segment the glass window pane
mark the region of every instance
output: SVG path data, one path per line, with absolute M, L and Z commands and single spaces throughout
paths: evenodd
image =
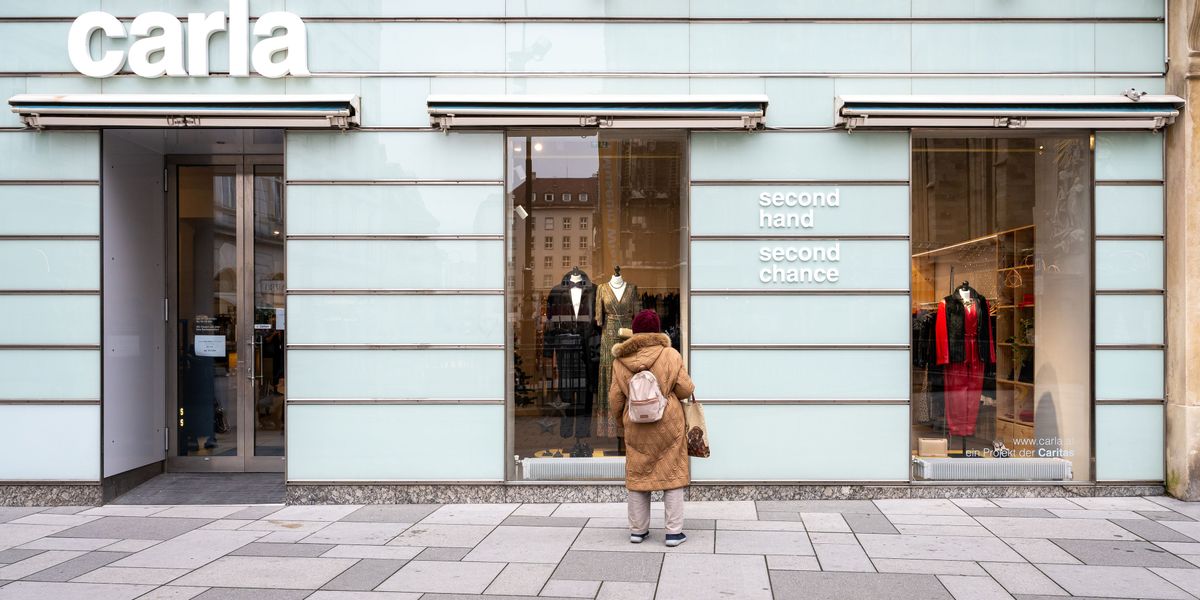
M 5 444 L 20 449 L 21 459 L 0 461 L 0 480 L 31 481 L 40 480 L 63 481 L 100 481 L 100 407 L 96 405 L 0 405 L 0 439 L 5 440 Z
M 699 132 L 692 134 L 691 175 L 693 180 L 804 179 L 829 180 L 884 180 L 907 181 L 908 175 L 909 137 L 907 133 L 891 132 L 856 132 L 852 136 L 841 132 L 796 134 L 780 133 L 747 136 L 743 133 Z M 806 160 L 795 160 L 802 155 Z
M 1146 132 L 1096 132 L 1096 181 L 1119 180 L 1159 180 L 1163 178 L 1163 137 L 1160 133 Z
M 1095 299 L 1096 344 L 1162 344 L 1164 339 L 1164 295 L 1098 295 Z
M 287 209 L 288 231 L 292 234 L 378 234 L 411 235 L 486 234 L 501 235 L 503 231 L 503 196 L 501 187 L 485 186 L 316 186 L 294 185 L 287 189 Z
M 423 132 L 367 131 L 348 135 L 338 132 L 313 132 L 291 131 L 287 135 L 287 179 L 294 180 L 373 180 L 401 179 L 498 180 L 503 172 L 502 157 L 495 152 L 500 139 L 490 134 L 480 133 L 447 135 L 437 132 Z
M 100 245 L 99 241 L 69 240 L 0 240 L 0 289 L 11 290 L 100 290 Z
M 16 180 L 99 180 L 100 163 L 99 134 L 94 132 L 45 131 L 41 132 L 18 131 L 14 132 L 0 132 L 0 155 L 7 158 L 0 163 L 0 179 Z M 36 55 L 29 47 L 17 52 L 0 53 L 0 56 L 17 56 L 23 59 Z M 20 27 L 27 32 L 38 24 L 21 23 Z M 0 40 L 10 39 L 0 33 Z M 11 27 L 13 23 L 0 26 Z
M 10 400 L 100 400 L 100 350 L 0 350 L 0 399 Z
M 1096 187 L 1096 235 L 1162 235 L 1164 231 L 1164 191 L 1162 186 L 1145 186 L 1103 185 Z
M 1096 290 L 1158 290 L 1164 287 L 1163 241 L 1123 240 L 1098 240 L 1096 244 Z
M 0 219 L 0 235 L 100 235 L 100 194 L 98 186 L 76 185 L 63 186 L 47 185 L 6 185 L 0 187 L 0 214 L 4 214 L 4 219 Z
M 373 349 L 305 350 L 291 349 L 287 354 L 289 372 L 288 399 L 392 399 L 503 400 L 504 350 L 409 350 Z
M 1096 409 L 1096 468 L 1098 481 L 1163 481 L 1164 413 L 1162 405 L 1098 405 Z
M 499 240 L 292 240 L 287 243 L 289 266 L 288 285 L 294 289 L 499 289 L 503 286 L 503 242 Z
M 704 398 L 726 400 L 900 400 L 908 395 L 908 351 L 885 350 L 709 350 L 693 349 L 690 354 L 690 372 L 695 373 L 693 379 Z
M 1095 354 L 1096 370 L 1096 398 L 1100 400 L 1159 399 L 1164 398 L 1164 353 L 1160 350 L 1097 350 Z
M 909 344 L 909 330 L 907 326 L 909 302 L 906 296 L 696 296 L 691 299 L 692 344 Z
M 1091 346 L 1091 155 L 1088 136 L 1011 134 L 985 137 L 928 136 L 914 139 L 912 218 L 912 441 L 913 479 L 1038 480 L 1090 480 Z M 998 457 L 1009 462 L 1003 474 L 988 469 L 1004 464 L 977 458 Z
M 504 314 L 503 297 L 499 295 L 483 296 L 459 295 L 451 296 L 334 295 L 328 296 L 292 295 L 287 302 L 291 325 L 288 331 L 291 342 L 297 344 L 503 344 Z
M 100 344 L 100 295 L 0 295 L 0 344 Z
M 513 218 L 508 271 L 518 276 L 509 291 L 509 320 L 513 325 L 512 373 L 515 452 L 529 467 L 520 476 L 529 479 L 544 478 L 536 463 L 565 456 L 618 460 L 625 452 L 623 433 L 609 412 L 608 397 L 614 362 L 612 349 L 639 309 L 655 309 L 676 350 L 683 342 L 681 292 L 685 263 L 681 256 L 686 138 L 683 132 L 639 132 L 605 131 L 565 135 L 511 135 L 508 139 L 509 174 L 507 189 L 513 204 L 529 216 Z M 534 225 L 545 220 L 570 233 L 537 243 Z M 553 247 L 564 250 L 557 261 L 543 261 Z

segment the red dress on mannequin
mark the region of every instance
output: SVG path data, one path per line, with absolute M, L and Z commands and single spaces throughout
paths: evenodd
M 938 364 L 944 365 L 945 412 L 950 435 L 971 436 L 975 431 L 983 387 L 986 361 L 995 362 L 995 356 L 980 356 L 978 340 L 979 318 L 990 318 L 979 310 L 980 302 L 972 302 L 963 306 L 964 327 L 963 336 L 965 359 L 961 362 L 950 362 L 945 300 L 939 305 L 939 314 L 936 326 L 936 335 Z

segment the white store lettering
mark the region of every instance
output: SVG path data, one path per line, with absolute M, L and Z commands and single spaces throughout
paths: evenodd
M 807 191 L 793 192 L 761 192 L 758 198 L 759 212 L 759 229 L 812 229 L 816 224 L 816 208 L 840 207 L 840 189 L 836 188 L 827 192 L 811 192 Z M 786 210 L 771 210 L 781 208 Z
M 213 34 L 228 31 L 229 75 L 236 77 L 248 77 L 251 65 L 256 73 L 269 78 L 310 75 L 307 60 L 307 33 L 303 20 L 290 12 L 268 12 L 259 17 L 253 28 L 253 36 L 258 40 L 251 55 L 248 0 L 230 0 L 228 21 L 224 12 L 190 13 L 187 18 L 186 45 L 186 68 L 184 26 L 176 16 L 155 10 L 135 17 L 128 30 L 114 15 L 101 11 L 86 12 L 74 21 L 68 35 L 68 54 L 73 67 L 82 74 L 96 78 L 112 77 L 127 64 L 136 75 L 147 78 L 170 77 L 209 77 L 209 46 Z M 134 38 L 127 53 L 120 50 L 107 50 L 98 60 L 92 55 L 90 46 L 96 31 L 111 39 Z
M 763 247 L 759 249 L 759 261 L 773 264 L 760 270 L 758 276 L 761 283 L 837 283 L 840 279 L 840 269 L 835 267 L 789 267 L 779 263 L 807 263 L 816 262 L 823 263 L 840 262 L 840 242 L 825 246 L 813 246 Z

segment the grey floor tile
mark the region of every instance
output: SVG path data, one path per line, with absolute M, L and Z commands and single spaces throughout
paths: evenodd
M 99 568 L 103 567 L 128 556 L 129 553 L 98 551 L 88 553 L 28 576 L 26 580 L 50 582 L 66 582 Z
M 251 588 L 213 588 L 195 597 L 194 600 L 302 600 L 307 597 L 313 592 L 305 590 L 255 589 Z
M 600 586 L 602 582 L 596 581 L 556 580 L 552 580 L 547 582 L 542 591 L 542 596 L 558 596 L 578 598 L 593 598 L 598 594 Z
M 758 515 L 758 520 L 763 521 L 802 521 L 803 519 L 799 512 L 760 512 Z
M 286 544 L 253 542 L 227 553 L 231 556 L 265 556 L 288 557 L 318 557 L 332 549 L 335 545 L 323 544 Z
M 43 509 L 40 512 L 47 514 L 76 514 L 85 510 L 87 510 L 94 507 L 86 506 L 60 506 Z
M 43 508 L 33 507 L 8 507 L 0 506 L 0 522 L 7 522 L 27 516 L 43 512 Z
M 38 549 L 32 549 L 10 548 L 11 549 L 0 550 L 0 564 L 8 564 L 18 562 L 44 552 L 46 550 Z
M 368 591 L 374 589 L 394 574 L 405 565 L 406 561 L 396 560 L 364 559 L 359 561 L 323 586 L 322 589 L 344 591 Z
M 597 596 L 597 600 L 654 600 L 656 589 L 655 583 L 635 582 L 604 581 Z
M 1077 497 L 1071 498 L 1072 502 L 1085 509 L 1092 510 L 1156 510 L 1162 506 L 1142 497 L 1111 497 L 1098 496 L 1094 497 Z
M 975 562 L 963 561 L 934 560 L 892 559 L 883 559 L 877 558 L 872 561 L 877 571 L 883 573 L 923 574 L 936 575 L 953 575 L 986 576 L 987 572 Z M 1007 564 L 1021 564 L 1019 563 L 1003 563 Z
M 663 530 L 651 530 L 649 539 L 639 544 L 631 544 L 627 532 L 621 530 L 584 528 L 571 546 L 573 550 L 614 551 L 623 552 L 660 553 L 668 551 L 674 554 L 685 553 L 714 553 L 715 531 L 700 530 L 687 533 L 687 542 L 677 547 L 668 549 L 663 544 L 666 535 Z
M 1007 590 L 1011 594 L 1064 596 L 1068 594 L 1033 565 L 1020 563 L 986 563 L 980 563 L 988 574 Z
M 494 525 L 500 525 L 519 505 L 517 504 L 448 504 L 440 507 L 431 513 L 420 522 L 424 524 Z
M 841 514 L 831 513 L 800 513 L 803 519 L 803 523 L 808 531 L 823 532 L 852 532 L 848 524 Z
M 1029 518 L 999 517 L 977 517 L 980 523 L 999 537 L 1010 538 L 1042 538 L 1108 540 L 1136 540 L 1137 536 L 1108 521 L 1095 519 Z
M 274 521 L 325 522 L 335 522 L 347 516 L 362 507 L 361 505 L 293 505 L 283 507 L 264 518 Z
M 381 591 L 394 591 L 460 594 L 481 594 L 499 574 L 505 565 L 500 563 L 429 561 L 414 561 L 407 564 L 377 588 Z
M 1028 561 L 1037 564 L 1043 563 L 1050 564 L 1081 564 L 1080 561 L 1049 540 L 1045 539 L 1019 538 L 1007 538 L 1003 540 Z
M 802 500 L 800 501 L 758 501 L 756 504 L 760 512 L 793 512 L 859 514 L 879 514 L 880 510 L 871 500 Z
M 497 562 L 553 563 L 561 560 L 581 530 L 576 528 L 509 526 L 499 526 L 462 559 L 466 561 Z
M 391 541 L 388 545 L 430 547 L 473 547 L 480 542 L 492 531 L 493 527 L 486 525 L 423 524 L 419 523 L 408 529 Z
M 1169 568 L 1152 568 L 1151 571 L 1192 595 L 1200 597 L 1200 569 L 1191 568 L 1187 569 Z
M 1013 600 L 1011 595 L 998 583 L 990 577 L 979 577 L 948 575 L 942 575 L 937 577 L 956 600 Z
M 349 522 L 334 522 L 318 530 L 302 540 L 302 543 L 383 545 L 410 527 L 410 523 Z
M 874 501 L 875 505 L 886 515 L 933 515 L 962 516 L 967 514 L 954 503 L 946 499 L 883 499 Z
M 75 582 L 164 585 L 179 577 L 188 573 L 188 569 L 163 569 L 108 567 L 102 567 L 74 579 Z
M 209 523 L 212 519 L 168 518 L 106 516 L 91 522 L 63 530 L 53 535 L 54 537 L 127 539 L 146 539 L 167 540 L 198 528 Z
M 1189 594 L 1150 571 L 1139 567 L 1098 566 L 1082 565 L 1039 565 L 1040 569 L 1064 589 L 1075 596 L 1117 597 L 1174 600 L 1185 600 L 1191 598 Z
M 802 521 L 772 521 L 750 520 L 719 520 L 715 522 L 717 530 L 762 531 L 783 531 L 802 532 L 806 530 Z
M 263 518 L 278 511 L 283 506 L 277 505 L 264 505 L 260 506 L 253 506 L 227 516 L 226 519 L 241 520 L 255 520 Z
M 322 590 L 318 590 L 306 598 L 306 600 L 420 600 L 422 595 L 418 593 L 398 592 L 376 592 Z
M 92 551 L 102 549 L 121 540 L 106 538 L 64 538 L 46 537 L 21 545 L 20 549 L 43 550 L 63 550 Z
M 557 566 L 553 564 L 529 564 L 513 563 L 506 566 L 502 571 L 492 582 L 485 591 L 485 594 L 534 596 L 538 594 Z
M 53 582 L 15 581 L 0 588 L 0 598 L 6 600 L 133 600 L 154 589 L 154 585 L 104 584 Z
M 1168 510 L 1160 510 L 1158 511 L 1135 511 L 1142 516 L 1155 521 L 1184 521 L 1195 520 L 1190 517 L 1181 513 Z
M 513 526 L 573 527 L 582 528 L 588 524 L 589 519 L 585 517 L 559 517 L 537 516 L 524 516 L 514 515 L 506 518 L 502 525 Z
M 130 567 L 171 568 L 196 568 L 206 564 L 260 538 L 262 534 L 258 532 L 236 531 L 217 531 L 197 530 L 189 532 L 136 553 L 120 561 L 113 566 Z M 177 519 L 160 519 L 164 521 L 173 521 Z
M 1191 522 L 1173 521 L 1163 521 L 1162 524 L 1197 541 L 1200 541 L 1200 522 L 1190 521 Z M 11 527 L 16 525 L 7 525 Z
M 354 559 L 280 557 L 231 557 L 227 556 L 214 561 L 177 580 L 176 584 L 215 587 L 251 587 L 273 589 L 318 589 L 356 563 Z
M 1016 562 L 1024 562 L 1021 557 L 1001 540 L 995 538 L 973 537 L 898 535 L 875 534 L 862 534 L 857 537 L 870 558 L 878 558 L 971 561 Z
M 496 595 L 488 594 L 482 595 L 449 593 L 451 594 L 437 593 L 427 593 L 420 596 L 420 600 L 530 600 L 530 596 L 508 595 Z M 536 600 L 579 600 L 575 598 L 540 596 Z M 384 597 L 378 600 L 386 600 Z
M 874 566 L 858 543 L 853 544 L 815 544 L 814 548 L 822 570 L 834 572 L 875 572 Z
M 61 526 L 16 524 L 10 523 L 0 523 L 0 550 L 22 545 L 62 531 L 68 528 Z
M 1047 509 L 1039 508 L 1011 508 L 989 507 L 964 507 L 963 510 L 969 515 L 979 517 L 1007 517 L 1030 518 L 1053 518 L 1056 516 Z
M 898 534 L 899 533 L 889 520 L 881 514 L 869 514 L 847 513 L 842 515 L 854 533 Z
M 208 588 L 199 587 L 177 586 L 172 586 L 168 585 L 159 587 L 143 596 L 139 597 L 137 600 L 191 600 L 197 596 L 205 592 Z
M 1056 544 L 1087 565 L 1114 566 L 1192 568 L 1190 563 L 1149 542 L 1074 540 L 1051 540 Z
M 1014 595 L 1014 600 L 1061 600 L 1064 596 L 1042 595 Z M 1111 597 L 1105 598 L 1093 597 L 1071 596 L 1071 600 L 1135 600 L 1131 598 L 1119 598 Z
M 338 545 L 321 556 L 327 558 L 377 559 L 398 560 L 410 560 L 422 551 L 422 548 L 402 546 L 378 546 L 356 545 Z
M 433 548 L 431 547 L 424 550 L 411 560 L 460 561 L 472 550 L 468 548 Z
M 563 579 L 597 581 L 655 582 L 659 578 L 663 555 L 631 552 L 609 552 L 572 550 L 566 554 L 553 573 L 552 579 Z
M 934 575 L 875 573 L 835 573 L 792 571 L 773 571 L 770 576 L 775 600 L 844 600 L 850 598 L 857 600 L 954 600 Z
M 715 551 L 719 554 L 735 554 L 790 555 L 811 556 L 815 554 L 808 536 L 805 532 L 757 531 L 746 531 L 718 530 L 716 534 L 716 544 Z
M 1153 542 L 1191 542 L 1195 540 L 1159 522 L 1147 519 L 1114 519 L 1112 522 L 1145 540 Z
M 0 567 L 0 579 L 9 580 L 18 580 L 34 574 L 85 554 L 80 551 L 48 551 L 15 563 Z
M 693 519 L 721 519 L 744 520 L 755 519 L 758 514 L 753 501 L 705 501 L 687 503 L 685 507 L 685 517 Z
M 740 600 L 771 600 L 771 579 L 766 568 L 766 562 L 762 556 L 725 555 L 689 555 L 672 553 L 665 556 L 658 588 L 658 598 L 686 598 L 690 600 L 721 599 L 736 598 Z M 803 572 L 777 571 L 786 574 Z
M 821 571 L 820 563 L 815 556 L 786 556 L 766 555 L 768 570 L 788 570 Z
M 438 504 L 412 504 L 408 505 L 368 505 L 358 509 L 340 520 L 342 521 L 351 522 L 381 522 L 404 523 L 415 523 L 420 521 L 442 506 Z

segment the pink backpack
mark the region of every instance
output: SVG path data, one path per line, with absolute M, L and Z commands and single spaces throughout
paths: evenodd
M 627 410 L 631 423 L 650 423 L 659 421 L 663 416 L 667 401 L 661 392 L 657 379 L 651 371 L 647 370 L 636 373 L 630 380 Z

